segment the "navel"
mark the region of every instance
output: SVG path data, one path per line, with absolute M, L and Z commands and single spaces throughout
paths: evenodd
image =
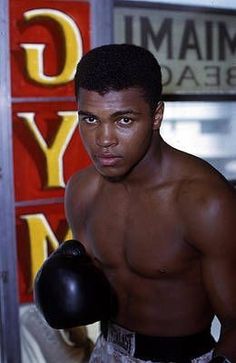
M 162 274 L 167 274 L 169 271 L 167 267 L 165 266 L 164 266 L 160 268 L 159 267 L 158 272 L 160 272 Z

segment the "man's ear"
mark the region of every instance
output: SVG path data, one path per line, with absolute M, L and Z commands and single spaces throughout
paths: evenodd
M 153 117 L 153 130 L 159 130 L 162 122 L 164 110 L 164 105 L 163 101 L 159 101 L 155 110 Z

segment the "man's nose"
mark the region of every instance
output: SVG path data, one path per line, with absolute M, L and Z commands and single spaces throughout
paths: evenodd
M 112 125 L 102 124 L 104 125 L 100 125 L 99 129 L 97 131 L 97 136 L 96 141 L 98 146 L 105 147 L 113 146 L 113 145 L 117 144 L 117 138 L 113 125 Z

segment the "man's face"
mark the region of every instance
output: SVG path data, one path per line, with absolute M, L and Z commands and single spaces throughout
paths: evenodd
M 113 178 L 119 178 L 130 172 L 136 165 L 140 163 L 148 151 L 152 141 L 153 130 L 159 128 L 155 115 L 151 115 L 150 107 L 139 88 L 131 88 L 120 91 L 110 91 L 103 95 L 96 92 L 80 89 L 79 98 L 79 128 L 81 137 L 85 147 L 95 167 L 100 174 L 106 177 Z M 159 115 L 160 121 L 163 115 Z M 162 106 L 159 112 L 162 113 Z

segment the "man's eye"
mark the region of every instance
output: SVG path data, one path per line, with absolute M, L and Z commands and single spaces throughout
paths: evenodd
M 122 125 L 127 125 L 127 126 L 131 124 L 133 121 L 131 118 L 127 117 L 124 117 L 120 119 L 118 123 Z
M 97 120 L 96 118 L 91 116 L 86 116 L 88 117 L 83 117 L 83 119 L 82 120 L 87 123 L 90 124 L 94 124 L 98 121 Z

